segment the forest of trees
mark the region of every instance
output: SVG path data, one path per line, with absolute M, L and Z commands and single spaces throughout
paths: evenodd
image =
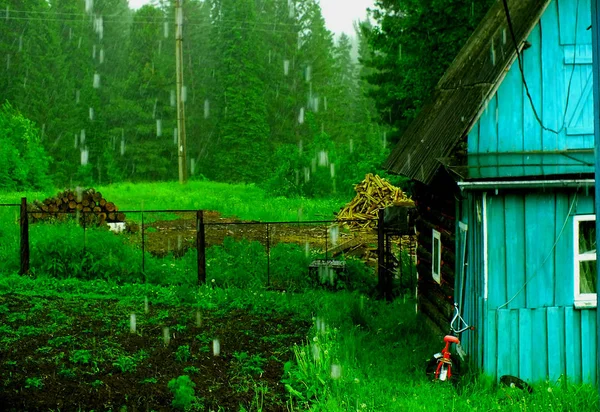
M 377 0 L 371 14 L 374 23 L 364 23 L 358 33 L 358 61 L 353 58 L 352 41 L 346 34 L 336 38 L 327 29 L 317 0 L 187 0 L 183 2 L 184 90 L 189 178 L 261 184 L 275 195 L 329 195 L 343 186 L 345 190 L 381 165 L 391 144 L 412 117 L 482 15 L 485 3 L 454 0 Z M 173 1 L 162 0 L 133 11 L 125 0 L 0 0 L 0 85 L 0 126 L 0 141 L 9 139 L 21 122 L 31 120 L 38 133 L 28 142 L 36 156 L 27 158 L 31 169 L 51 178 L 56 186 L 104 184 L 121 181 L 176 180 L 178 176 L 177 160 L 175 90 L 175 21 Z M 16 157 L 0 156 L 4 172 L 18 169 Z M 11 182 L 16 187 L 41 186 L 34 177 Z

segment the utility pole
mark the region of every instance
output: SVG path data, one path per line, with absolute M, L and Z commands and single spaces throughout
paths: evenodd
M 185 113 L 184 103 L 182 94 L 183 86 L 183 56 L 182 47 L 183 37 L 182 33 L 183 23 L 183 11 L 181 6 L 182 0 L 176 0 L 175 10 L 176 26 L 176 88 L 177 110 L 178 163 L 179 169 L 179 183 L 183 184 L 187 183 L 187 167 L 186 152 Z

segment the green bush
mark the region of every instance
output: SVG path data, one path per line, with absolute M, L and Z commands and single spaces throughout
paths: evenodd
M 46 154 L 40 140 L 39 133 L 33 122 L 25 117 L 7 102 L 0 107 L 0 165 L 0 190 L 19 190 L 42 189 L 48 187 L 51 182 L 48 173 L 50 158 Z
M 192 381 L 188 375 L 183 375 L 169 381 L 168 386 L 169 390 L 174 394 L 174 398 L 172 402 L 173 407 L 179 410 L 187 411 L 193 409 L 202 409 L 202 405 L 201 400 L 196 397 L 194 389 L 196 385 Z
M 245 239 L 238 241 L 230 237 L 226 237 L 223 242 L 223 246 L 213 246 L 207 250 L 207 281 L 217 286 L 225 288 L 232 287 L 260 287 L 266 285 L 267 258 L 264 246 L 256 241 L 249 241 Z

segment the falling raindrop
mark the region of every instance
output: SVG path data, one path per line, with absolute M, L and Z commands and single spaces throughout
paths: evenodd
M 20 52 L 22 51 L 23 43 L 23 38 L 22 34 L 19 38 L 19 40 L 18 51 Z
M 268 52 L 268 63 L 271 64 L 272 58 L 272 52 L 270 49 Z
M 507 33 L 505 28 L 503 28 L 502 33 L 502 41 L 504 45 L 507 43 Z
M 292 0 L 288 0 L 288 16 L 291 20 L 292 19 L 295 17 L 295 4 Z
M 341 376 L 341 366 L 338 364 L 332 364 L 331 367 L 331 378 L 334 379 L 339 379 Z
M 92 48 L 92 57 L 95 61 L 96 57 L 96 45 L 94 44 Z
M 313 359 L 315 362 L 319 362 L 320 360 L 320 349 L 318 345 L 316 344 L 311 344 L 311 351 L 313 358 Z
M 316 172 L 317 164 L 317 158 L 315 157 L 314 156 L 311 160 L 311 170 L 314 174 Z
M 76 189 L 76 195 L 77 201 L 79 204 L 82 200 L 82 193 L 83 189 L 79 186 L 77 186 Z
M 286 77 L 289 73 L 290 60 L 284 60 L 283 63 L 284 74 Z
M 104 50 L 105 49 L 101 48 L 99 54 L 99 63 L 102 64 L 104 63 L 105 53 L 104 54 Z
M 491 59 L 492 65 L 495 65 L 496 61 L 496 54 L 493 42 L 492 43 L 490 50 Z
M 125 153 L 125 140 L 123 136 L 122 139 L 120 143 L 120 153 L 122 157 Z
M 93 7 L 93 0 L 85 0 L 85 10 L 88 14 L 89 13 L 92 11 Z
M 72 33 L 73 35 L 72 31 L 72 28 L 69 28 L 69 40 L 72 40 Z
M 135 333 L 136 331 L 136 317 L 135 313 L 131 313 L 133 314 L 130 314 L 130 333 Z
M 80 90 L 77 89 L 75 93 L 75 101 L 76 99 L 75 103 L 78 104 L 79 104 L 80 100 Z
M 310 246 L 308 242 L 305 242 L 304 248 L 305 250 L 305 255 L 308 259 L 310 252 Z
M 165 346 L 169 344 L 170 342 L 170 336 L 169 327 L 163 327 L 163 339 Z
M 170 93 L 170 105 L 171 107 L 175 107 L 176 105 L 176 94 L 175 90 L 171 90 Z
M 304 122 L 304 107 L 301 107 L 299 113 L 298 118 L 298 122 L 299 124 L 303 124 Z
M 163 33 L 165 38 L 168 38 L 169 36 L 169 24 L 168 22 L 164 22 L 163 27 Z
M 89 109 L 89 117 L 90 121 L 93 121 L 94 119 L 94 110 L 91 106 Z
M 220 343 L 218 339 L 214 339 L 213 342 L 213 356 L 219 356 L 220 354 Z
M 173 137 L 173 141 L 174 145 L 177 145 L 178 141 L 178 129 L 176 128 L 174 128 Z
M 318 154 L 318 162 L 319 166 L 324 167 L 328 166 L 329 165 L 328 152 L 323 150 L 321 150 Z
M 388 147 L 387 146 L 387 132 L 383 132 L 383 136 L 382 143 L 384 148 Z
M 303 151 L 303 142 L 301 139 L 298 144 L 298 149 L 299 155 L 302 155 Z
M 181 250 L 182 248 L 182 235 L 178 235 L 177 246 L 178 250 Z
M 158 54 L 160 55 L 162 51 L 162 40 L 159 40 L 158 43 Z
M 350 153 L 353 153 L 353 139 L 350 139 L 349 142 L 349 149 Z
M 336 246 L 339 238 L 339 226 L 335 225 L 331 227 L 330 227 L 329 231 L 330 237 L 331 242 L 333 246 Z
M 93 77 L 93 87 L 96 89 L 100 88 L 100 74 L 96 73 L 95 73 Z
M 147 313 L 149 312 L 149 302 L 148 297 L 145 297 L 144 300 L 144 312 Z
M 318 112 L 319 110 L 319 99 L 318 97 L 314 97 L 312 100 L 312 108 L 314 112 Z
M 156 122 L 156 133 L 157 137 L 158 137 L 162 136 L 162 121 L 161 119 L 157 119 Z
M 186 102 L 187 100 L 187 88 L 186 86 L 182 86 L 181 89 L 181 98 L 182 102 Z
M 330 165 L 330 172 L 331 178 L 334 178 L 335 176 L 335 165 L 336 164 L 332 163 Z
M 195 173 L 195 159 L 191 158 L 190 161 L 190 165 L 191 175 L 194 175 Z
M 306 68 L 306 75 L 305 73 L 306 78 L 306 82 L 310 82 L 311 81 L 312 69 L 312 68 L 309 64 Z
M 81 164 L 82 166 L 86 166 L 88 164 L 89 156 L 89 152 L 87 148 L 84 148 L 80 149 L 80 156 Z
M 323 100 L 324 106 L 324 110 L 327 111 L 327 97 L 324 97 Z
M 82 41 L 82 37 L 79 37 L 78 44 L 78 49 L 82 48 L 81 47 Z
M 74 148 L 77 148 L 78 147 L 78 143 L 79 137 L 77 134 L 74 134 Z
M 85 129 L 82 129 L 80 132 L 80 144 L 83 145 L 85 143 L 86 135 Z
M 204 104 L 204 117 L 206 120 L 209 116 L 210 112 L 210 103 L 208 99 L 205 99 Z
M 304 179 L 305 183 L 308 183 L 310 180 L 310 169 L 308 167 L 304 167 Z

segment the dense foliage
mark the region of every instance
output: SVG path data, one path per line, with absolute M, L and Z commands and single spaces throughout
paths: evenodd
M 376 21 L 373 26 L 363 23 L 362 28 L 368 54 L 363 54 L 363 62 L 366 67 L 364 72 L 371 86 L 370 94 L 375 100 L 381 121 L 388 124 L 397 132 L 395 137 L 403 131 L 429 97 L 436 84 L 489 8 L 493 0 L 477 1 L 451 0 L 376 0 L 370 16 Z
M 183 2 L 183 73 L 188 167 L 191 177 L 230 182 L 263 183 L 272 193 L 288 195 L 329 195 L 349 182 L 355 183 L 380 164 L 386 153 L 382 140 L 383 130 L 373 122 L 373 105 L 365 98 L 350 38 L 343 36 L 336 41 L 327 29 L 317 1 L 190 0 Z M 178 178 L 176 130 L 175 20 L 174 1 L 163 0 L 133 11 L 125 0 L 68 1 L 0 0 L 0 55 L 6 56 L 0 71 L 0 95 L 39 127 L 42 145 L 53 160 L 50 171 L 56 185 L 96 185 L 122 181 L 173 180 Z

